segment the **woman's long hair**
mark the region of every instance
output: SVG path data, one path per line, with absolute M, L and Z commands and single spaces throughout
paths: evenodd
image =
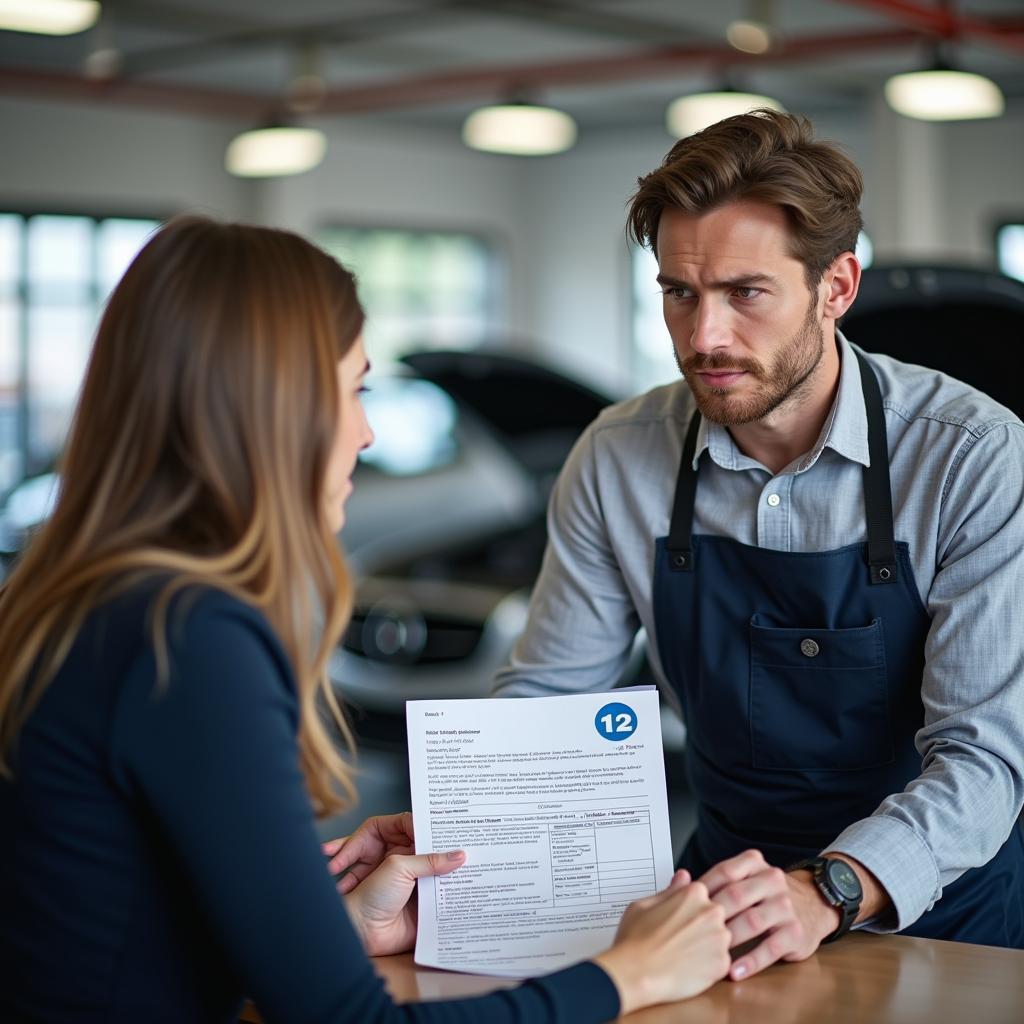
M 277 633 L 294 667 L 301 708 L 299 751 L 309 793 L 320 814 L 355 800 L 351 777 L 318 710 L 321 694 L 350 748 L 351 738 L 329 684 L 327 663 L 351 613 L 352 585 L 326 513 L 323 485 L 341 406 L 335 366 L 361 332 L 364 317 L 351 274 L 311 244 L 289 232 L 183 217 L 166 224 L 142 249 L 111 296 L 100 323 L 61 467 L 61 489 L 55 512 L 32 541 L 0 592 L 0 772 L 11 776 L 15 737 L 66 657 L 90 609 L 150 577 L 162 581 L 153 605 L 152 628 L 160 679 L 168 674 L 167 614 L 173 597 L 196 584 L 219 588 L 260 609 Z

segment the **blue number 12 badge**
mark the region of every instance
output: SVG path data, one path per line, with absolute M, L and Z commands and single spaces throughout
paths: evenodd
M 635 732 L 637 724 L 637 717 L 635 711 L 624 703 L 615 702 L 604 705 L 597 713 L 595 720 L 595 726 L 599 734 L 604 738 L 611 741 L 620 741 L 631 737 Z

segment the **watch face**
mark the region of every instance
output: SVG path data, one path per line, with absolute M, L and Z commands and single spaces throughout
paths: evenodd
M 840 896 L 845 900 L 859 900 L 862 896 L 862 889 L 858 877 L 849 865 L 842 861 L 830 859 L 827 863 L 827 873 L 830 881 Z

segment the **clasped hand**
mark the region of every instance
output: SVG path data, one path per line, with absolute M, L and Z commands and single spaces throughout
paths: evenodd
M 806 873 L 794 875 L 768 865 L 758 850 L 748 850 L 709 869 L 686 899 L 687 905 L 697 899 L 694 893 L 702 893 L 706 905 L 717 905 L 723 915 L 731 950 L 754 943 L 733 961 L 727 973 L 734 981 L 753 975 L 779 960 L 794 961 L 808 958 L 838 925 L 840 915 L 821 899 Z M 466 862 L 464 851 L 415 855 L 412 812 L 370 818 L 349 836 L 322 844 L 332 875 L 344 872 L 337 885 L 368 955 L 386 955 L 410 950 L 415 943 L 417 916 L 413 895 L 417 878 L 448 874 Z M 670 892 L 685 887 L 687 879 L 680 872 L 666 893 L 637 903 L 629 914 L 645 916 L 655 912 L 645 904 L 673 898 Z M 712 970 L 696 990 L 700 990 L 722 974 Z M 709 954 L 719 947 L 704 935 Z M 693 993 L 673 993 L 671 999 Z M 645 919 L 644 932 L 651 924 Z M 687 913 L 697 913 L 697 905 Z
M 779 960 L 798 961 L 810 957 L 824 939 L 839 926 L 839 912 L 824 901 L 813 885 L 807 872 L 789 874 L 767 864 L 760 851 L 752 849 L 715 865 L 701 877 L 713 902 L 722 907 L 731 937 L 730 948 L 734 950 L 756 940 L 753 947 L 734 960 L 728 974 L 735 981 L 755 974 Z
M 349 915 L 368 955 L 386 955 L 410 950 L 415 942 L 417 917 L 416 902 L 412 898 L 417 878 L 448 874 L 466 861 L 464 851 L 415 855 L 412 812 L 397 814 L 370 818 L 348 837 L 327 841 L 322 848 L 329 860 L 328 867 L 333 875 L 346 872 L 337 883 L 338 890 L 344 898 Z

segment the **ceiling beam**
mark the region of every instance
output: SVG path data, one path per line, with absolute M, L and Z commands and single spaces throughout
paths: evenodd
M 600 8 L 592 3 L 567 2 L 567 0 L 452 0 L 467 13 L 483 13 L 528 23 L 535 27 L 538 22 L 558 28 L 566 28 L 576 33 L 585 32 L 591 35 L 620 42 L 627 41 L 664 45 L 670 42 L 682 43 L 708 40 L 708 32 L 677 22 L 673 23 L 639 17 Z
M 831 55 L 904 48 L 921 39 L 918 30 L 908 28 L 893 28 L 873 31 L 787 38 L 779 47 L 763 55 L 742 54 L 723 44 L 698 44 L 648 48 L 620 55 L 538 63 L 480 67 L 408 76 L 402 79 L 331 89 L 316 114 L 356 114 L 415 107 L 454 100 L 503 98 L 516 89 L 536 89 L 670 78 L 700 70 L 719 75 L 732 66 L 757 67 L 820 59 Z M 169 85 L 117 77 L 104 81 L 93 81 L 76 74 L 37 71 L 16 67 L 0 67 L 0 90 L 44 97 L 180 111 L 209 116 L 261 120 L 273 116 L 282 107 L 283 97 L 276 93 L 236 91 Z
M 912 29 L 898 29 L 786 38 L 778 47 L 763 55 L 743 54 L 724 44 L 694 44 L 652 48 L 616 55 L 524 65 L 490 66 L 413 76 L 397 81 L 329 90 L 321 110 L 338 114 L 416 106 L 435 102 L 468 98 L 504 98 L 514 91 L 602 84 L 617 81 L 659 80 L 703 69 L 718 75 L 735 66 L 756 67 L 818 59 L 829 55 L 906 47 L 919 40 L 920 34 Z
M 334 18 L 314 23 L 262 23 L 237 26 L 232 29 L 170 44 L 125 53 L 122 63 L 122 76 L 136 78 L 157 72 L 204 64 L 217 60 L 226 53 L 236 54 L 240 49 L 251 52 L 262 47 L 276 50 L 311 43 L 334 46 L 371 41 L 427 24 L 432 26 L 446 16 L 462 16 L 459 4 L 451 0 L 436 0 L 432 3 L 374 14 L 363 14 L 346 18 Z
M 133 25 L 144 28 L 167 30 L 179 33 L 212 34 L 227 34 L 267 27 L 267 22 L 261 19 L 220 13 L 209 5 L 202 7 L 177 3 L 170 4 L 164 0 L 157 2 L 150 0 L 104 0 L 101 17 L 109 16 L 119 24 Z
M 38 98 L 82 102 L 105 106 L 122 106 L 182 113 L 208 117 L 248 120 L 262 119 L 270 110 L 270 98 L 260 94 L 251 94 L 220 89 L 208 89 L 119 80 L 91 80 L 79 74 L 0 66 L 0 93 L 6 96 L 17 94 Z

